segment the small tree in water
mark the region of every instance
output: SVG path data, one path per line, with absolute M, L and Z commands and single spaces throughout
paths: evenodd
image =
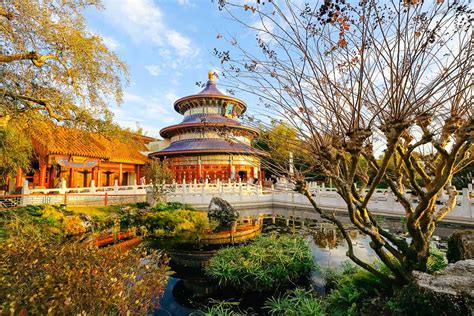
M 305 185 L 305 174 L 295 171 L 292 179 L 298 191 L 305 195 L 319 214 L 336 225 L 341 231 L 348 245 L 347 255 L 357 264 L 388 282 L 404 284 L 412 280 L 412 270 L 426 271 L 430 239 L 436 226 L 455 206 L 458 192 L 451 182 L 453 175 L 474 162 L 474 111 L 472 90 L 473 42 L 473 11 L 465 1 L 364 1 L 349 3 L 343 0 L 299 6 L 290 2 L 257 1 L 252 5 L 220 1 L 218 5 L 236 20 L 255 32 L 259 50 L 242 47 L 236 38 L 229 38 L 223 49 L 214 49 L 224 68 L 223 75 L 231 86 L 257 96 L 269 116 L 259 124 L 283 121 L 295 128 L 306 155 L 336 187 L 338 193 L 346 203 L 352 225 L 371 238 L 371 247 L 391 273 L 382 273 L 356 256 L 351 240 L 345 228 L 332 212 L 322 210 Z M 407 241 L 383 229 L 371 211 L 370 203 L 376 189 L 383 184 L 387 184 L 405 212 L 406 224 L 411 240 Z M 449 193 L 445 206 L 435 207 L 438 196 L 445 188 Z M 416 194 L 419 203 L 413 204 L 405 192 L 405 187 Z
M 173 174 L 164 161 L 156 160 L 151 160 L 147 165 L 145 169 L 145 175 L 152 185 L 152 193 L 153 201 L 149 204 L 154 205 L 158 203 L 165 203 L 165 194 L 171 190 L 169 184 L 173 178 Z

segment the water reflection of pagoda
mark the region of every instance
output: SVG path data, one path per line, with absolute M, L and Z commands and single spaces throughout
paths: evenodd
M 164 138 L 162 149 L 152 153 L 150 157 L 166 160 L 174 174 L 175 178 L 178 182 L 202 181 L 214 181 L 218 179 L 222 181 L 234 180 L 249 181 L 262 180 L 263 176 L 260 166 L 260 156 L 264 153 L 252 148 L 252 139 L 259 135 L 256 129 L 242 124 L 236 118 L 246 111 L 246 104 L 241 100 L 224 94 L 217 89 L 213 72 L 209 72 L 209 80 L 203 90 L 199 93 L 178 99 L 174 104 L 174 109 L 185 117 L 181 123 L 163 128 L 159 134 Z

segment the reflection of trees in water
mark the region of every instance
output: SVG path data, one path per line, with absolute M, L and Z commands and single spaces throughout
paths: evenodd
M 331 249 L 337 247 L 343 240 L 343 236 L 339 231 L 336 226 L 329 223 L 321 223 L 321 224 L 313 228 L 312 227 L 313 237 L 315 244 L 322 248 L 327 248 Z M 353 239 L 357 238 L 358 234 L 359 233 L 355 230 L 350 229 L 347 231 L 348 233 L 352 240 Z

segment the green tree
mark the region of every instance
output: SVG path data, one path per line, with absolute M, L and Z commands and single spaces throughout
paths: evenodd
M 171 189 L 169 185 L 173 178 L 173 174 L 166 164 L 166 162 L 157 159 L 153 159 L 145 166 L 145 175 L 148 180 L 152 185 L 152 195 L 153 199 L 148 202 L 152 205 L 165 202 L 164 198 L 166 193 Z
M 0 119 L 9 118 L 7 131 L 3 130 L 3 146 L 11 133 L 25 139 L 30 139 L 32 135 L 41 136 L 42 130 L 35 124 L 39 121 L 60 122 L 64 125 L 98 131 L 109 131 L 118 129 L 112 122 L 112 115 L 108 107 L 111 97 L 119 104 L 122 99 L 122 87 L 129 79 L 126 67 L 116 54 L 108 49 L 100 36 L 95 35 L 88 31 L 83 12 L 88 7 L 101 8 L 99 0 L 86 1 L 80 0 L 54 1 L 24 0 L 13 0 L 0 2 Z M 22 142 L 18 146 L 9 142 L 8 148 L 2 148 L 0 160 L 5 163 L 0 175 L 13 174 L 18 167 L 27 168 L 27 158 L 31 150 Z
M 273 122 L 270 126 L 260 125 L 261 134 L 256 140 L 254 146 L 269 153 L 270 155 L 262 158 L 262 165 L 266 170 L 268 175 L 274 175 L 279 177 L 283 176 L 287 176 L 290 169 L 290 156 L 292 157 L 295 170 L 301 172 L 303 170 L 307 177 L 312 179 L 323 180 L 317 167 L 312 163 L 311 158 L 304 149 L 306 145 L 298 136 L 298 131 L 288 123 L 282 122 Z

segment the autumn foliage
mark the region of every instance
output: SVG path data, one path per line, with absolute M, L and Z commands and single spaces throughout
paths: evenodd
M 156 307 L 167 279 L 166 259 L 158 252 L 145 252 L 143 248 L 138 247 L 125 251 L 115 248 L 99 249 L 86 244 L 64 240 L 55 235 L 16 219 L 8 224 L 8 237 L 0 242 L 2 250 L 0 257 L 0 270 L 2 275 L 0 281 L 0 314 L 50 314 L 75 315 L 85 313 L 93 315 L 102 314 L 145 314 Z

